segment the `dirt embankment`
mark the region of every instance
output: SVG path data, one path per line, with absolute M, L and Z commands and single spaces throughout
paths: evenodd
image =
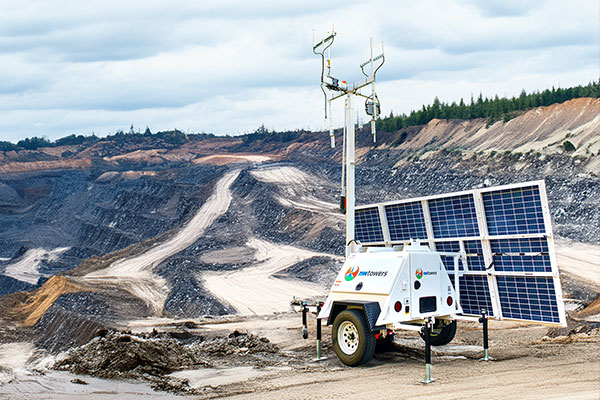
M 39 288 L 31 292 L 20 292 L 8 295 L 0 298 L 0 309 L 4 311 L 3 317 L 9 320 L 22 324 L 27 327 L 35 325 L 38 321 L 59 297 L 65 294 L 90 290 L 89 288 L 73 282 L 67 277 L 55 275 L 53 276 Z
M 576 147 L 575 155 L 588 156 L 592 154 L 597 155 L 600 150 L 600 137 L 596 134 L 600 129 L 600 99 L 578 98 L 563 103 L 533 109 L 507 122 L 499 121 L 490 126 L 485 119 L 467 121 L 451 120 L 433 120 L 423 127 L 417 134 L 400 144 L 399 149 L 417 151 L 427 148 L 453 148 L 470 149 L 474 151 L 483 151 L 488 150 L 526 152 L 531 150 L 546 153 L 562 152 L 563 141 L 568 140 Z
M 9 162 L 5 164 L 0 164 L 0 174 L 17 173 L 23 173 L 35 171 L 70 169 L 89 169 L 92 165 L 92 161 L 88 159 L 62 159 L 60 160 L 39 161 L 27 162 Z
M 463 120 L 432 120 L 426 125 L 406 128 L 396 132 L 380 132 L 377 146 L 397 149 L 407 157 L 425 151 L 462 149 L 473 152 L 488 151 L 526 153 L 530 151 L 546 154 L 566 153 L 563 144 L 567 140 L 575 146 L 575 150 L 567 154 L 586 158 L 586 170 L 598 174 L 600 164 L 600 138 L 597 133 L 600 129 L 600 98 L 578 98 L 558 104 L 531 109 L 508 121 L 498 121 L 489 126 L 487 119 Z M 98 163 L 109 165 L 138 163 L 146 166 L 168 163 L 206 163 L 220 165 L 243 162 L 263 162 L 274 159 L 338 159 L 341 153 L 341 145 L 334 150 L 329 149 L 325 132 L 305 132 L 299 136 L 285 141 L 256 140 L 248 141 L 238 137 L 218 137 L 200 140 L 195 139 L 181 145 L 168 144 L 157 138 L 147 137 L 125 142 L 117 140 L 77 146 L 61 146 L 54 148 L 43 148 L 33 151 L 12 151 L 0 153 L 0 173 L 18 173 L 45 170 L 68 169 L 87 169 Z M 370 136 L 360 134 L 358 152 L 368 152 L 373 149 Z

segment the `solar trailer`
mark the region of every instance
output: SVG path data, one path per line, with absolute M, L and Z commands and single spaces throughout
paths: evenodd
M 332 327 L 333 347 L 341 361 L 350 366 L 361 365 L 372 357 L 377 340 L 382 341 L 396 330 L 403 329 L 418 331 L 423 336 L 423 326 L 428 325 L 430 345 L 445 345 L 454 338 L 457 320 L 472 320 L 484 322 L 484 341 L 487 342 L 487 318 L 566 326 L 566 321 L 544 181 L 535 181 L 417 198 L 358 206 L 355 211 L 355 233 L 347 260 L 338 274 L 318 317 L 326 320 Z M 483 348 L 487 360 L 487 343 Z
M 355 211 L 355 230 L 349 254 L 333 285 L 318 317 L 326 320 L 332 327 L 333 347 L 341 361 L 350 366 L 360 365 L 370 360 L 377 342 L 388 340 L 395 330 L 404 329 L 418 331 L 424 337 L 424 326 L 428 327 L 427 335 L 430 345 L 445 345 L 455 337 L 457 320 L 474 320 L 484 323 L 484 359 L 488 359 L 487 348 L 487 318 L 566 326 L 566 321 L 544 180 L 423 197 L 358 206 Z M 428 371 L 425 382 L 432 382 Z
M 356 96 L 365 98 L 365 110 L 371 117 L 371 132 L 375 141 L 375 122 L 380 112 L 380 103 L 375 91 L 375 75 L 385 60 L 383 53 L 374 57 L 372 43 L 370 59 L 359 66 L 366 78 L 353 84 L 332 77 L 330 50 L 336 35 L 333 30 L 324 39 L 313 45 L 313 52 L 321 57 L 321 88 L 324 94 L 325 126 L 330 131 L 331 147 L 336 146 L 331 120 L 331 101 L 345 98 L 341 205 L 346 214 L 346 260 L 333 283 L 326 301 L 314 306 L 318 314 L 317 345 L 320 360 L 320 321 L 332 326 L 332 342 L 335 353 L 343 363 L 353 366 L 368 362 L 373 355 L 377 342 L 385 344 L 392 338 L 394 330 L 405 329 L 419 332 L 426 342 L 426 383 L 431 382 L 429 345 L 445 345 L 453 339 L 460 319 L 482 321 L 484 336 L 484 359 L 490 359 L 487 355 L 487 319 L 513 320 L 566 326 L 566 322 L 544 181 L 537 181 L 359 206 L 355 206 L 355 117 L 352 98 Z M 306 334 L 307 303 L 294 301 L 303 311 L 303 329 Z M 371 88 L 370 94 L 361 94 L 363 88 Z M 370 73 L 365 72 L 364 67 L 370 67 Z

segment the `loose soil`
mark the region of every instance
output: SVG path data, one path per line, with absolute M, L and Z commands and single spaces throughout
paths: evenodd
M 600 331 L 597 324 L 569 322 L 574 325 L 566 330 L 519 323 L 490 321 L 490 353 L 497 361 L 481 362 L 481 329 L 477 323 L 460 322 L 457 336 L 451 344 L 433 349 L 432 374 L 436 381 L 428 386 L 421 383 L 424 376 L 424 343 L 415 332 L 398 332 L 390 352 L 375 355 L 372 361 L 362 367 L 350 368 L 340 363 L 330 347 L 330 327 L 324 328 L 323 349 L 324 361 L 315 362 L 315 323 L 313 315 L 309 320 L 309 340 L 301 339 L 300 314 L 286 313 L 262 318 L 233 316 L 192 320 L 152 319 L 134 322 L 132 331 L 119 332 L 113 331 L 102 332 L 86 345 L 70 351 L 55 364 L 53 368 L 71 373 L 71 386 L 93 382 L 98 387 L 97 378 L 127 378 L 149 383 L 155 390 L 171 392 L 197 399 L 225 398 L 256 399 L 310 399 L 425 398 L 458 399 L 470 398 L 597 399 L 600 394 L 600 363 L 596 360 L 600 346 Z M 0 394 L 15 399 L 17 387 L 21 396 L 29 394 L 17 381 L 0 386 Z M 21 357 L 10 356 L 8 367 L 23 370 L 26 363 Z M 70 388 L 57 385 L 53 388 L 56 398 L 65 398 Z M 24 343 L 19 345 L 30 353 L 31 348 Z M 141 395 L 130 395 L 131 398 L 146 398 Z M 89 395 L 99 395 L 98 388 Z M 9 349 L 5 346 L 4 357 Z

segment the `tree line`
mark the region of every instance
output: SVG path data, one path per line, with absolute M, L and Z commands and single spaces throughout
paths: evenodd
M 522 112 L 531 108 L 547 106 L 576 98 L 587 97 L 600 98 L 600 81 L 590 83 L 584 86 L 580 85 L 568 88 L 557 88 L 547 89 L 541 92 L 537 91 L 528 94 L 524 89 L 518 97 L 507 98 L 503 97 L 485 98 L 480 93 L 477 99 L 471 98 L 468 104 L 461 98 L 458 104 L 454 102 L 449 104 L 442 102 L 436 97 L 431 105 L 424 106 L 419 110 L 414 110 L 409 113 L 396 116 L 392 113 L 387 117 L 377 119 L 377 129 L 382 131 L 393 132 L 410 126 L 425 125 L 433 119 L 458 119 L 467 120 L 479 118 L 486 118 L 489 125 L 501 119 L 507 121 L 517 116 Z
M 263 124 L 253 132 L 241 135 L 243 142 L 247 144 L 257 141 L 276 143 L 288 142 L 293 141 L 297 139 L 305 133 L 307 133 L 307 131 L 301 129 L 288 131 L 280 131 L 270 130 Z
M 130 142 L 139 140 L 141 138 L 149 137 L 161 139 L 165 142 L 170 144 L 179 145 L 186 143 L 192 139 L 202 139 L 214 137 L 214 134 L 206 133 L 192 134 L 188 135 L 177 129 L 152 133 L 147 126 L 144 132 L 134 131 L 133 124 L 128 131 L 118 130 L 113 134 L 101 138 L 93 134 L 88 136 L 72 134 L 68 136 L 52 141 L 45 137 L 38 137 L 36 136 L 18 141 L 16 144 L 6 141 L 0 141 L 0 151 L 23 150 L 35 150 L 39 148 L 71 145 L 92 144 L 104 141 L 125 141 Z

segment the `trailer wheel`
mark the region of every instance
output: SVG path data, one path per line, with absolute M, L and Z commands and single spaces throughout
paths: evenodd
M 359 310 L 352 309 L 340 312 L 335 318 L 332 329 L 332 339 L 334 351 L 342 363 L 351 366 L 357 366 L 367 362 L 372 358 L 375 347 L 375 334 L 371 332 L 368 326 L 363 313 Z
M 456 334 L 457 326 L 456 319 L 448 324 L 447 324 L 442 320 L 436 320 L 434 324 L 433 328 L 431 332 L 430 341 L 431 345 L 436 346 L 440 346 L 445 345 L 451 342 Z M 421 338 L 425 339 L 423 333 L 420 333 Z

